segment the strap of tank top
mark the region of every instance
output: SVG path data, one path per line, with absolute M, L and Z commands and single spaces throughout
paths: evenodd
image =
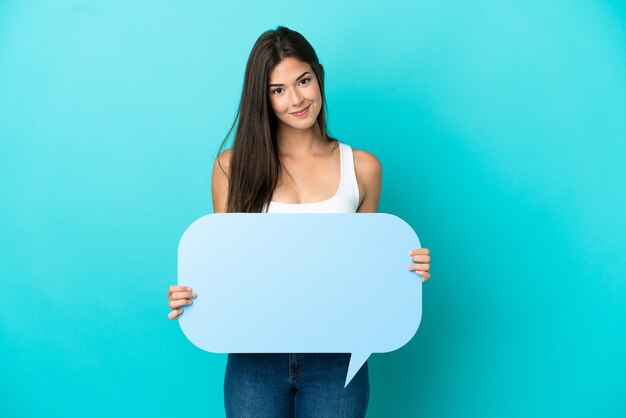
M 343 192 L 348 194 L 356 200 L 356 204 L 358 205 L 359 197 L 358 183 L 357 181 L 354 163 L 354 159 L 353 152 L 352 148 L 348 144 L 340 143 L 343 148 L 342 158 Z

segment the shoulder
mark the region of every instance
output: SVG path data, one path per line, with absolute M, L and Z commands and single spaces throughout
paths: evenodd
M 382 165 L 378 158 L 373 154 L 363 150 L 353 149 L 353 153 L 356 175 L 362 180 L 367 183 L 368 182 L 379 179 L 382 175 Z
M 230 170 L 230 164 L 232 149 L 227 149 L 219 154 L 215 159 L 213 168 L 212 183 L 212 196 L 214 212 L 217 213 L 222 212 L 226 212 L 227 199 L 228 193 L 228 182 Z
M 230 167 L 230 163 L 232 154 L 232 148 L 229 148 L 220 153 L 215 159 L 214 166 L 214 171 L 219 168 L 224 175 L 228 176 Z
M 382 183 L 382 165 L 378 158 L 372 153 L 362 150 L 353 149 L 354 165 L 359 191 L 359 206 L 357 212 L 376 212 L 381 193 Z

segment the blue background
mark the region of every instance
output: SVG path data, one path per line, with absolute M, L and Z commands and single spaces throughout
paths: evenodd
M 372 392 L 368 417 L 623 417 L 626 413 L 626 238 L 626 52 L 626 6 L 620 1 L 417 1 L 226 2 L 120 1 L 100 2 L 4 0 L 0 5 L 0 329 L 0 414 L 4 417 L 223 416 L 222 387 L 226 355 L 202 352 L 186 340 L 177 322 L 167 320 L 166 288 L 176 282 L 176 248 L 183 231 L 194 220 L 211 211 L 210 180 L 213 158 L 236 113 L 248 52 L 261 32 L 281 24 L 300 31 L 315 47 L 326 71 L 330 133 L 353 147 L 373 152 L 382 162 L 384 174 L 380 212 L 392 213 L 409 222 L 432 253 L 432 279 L 424 285 L 423 319 L 416 337 L 399 351 L 370 357 Z

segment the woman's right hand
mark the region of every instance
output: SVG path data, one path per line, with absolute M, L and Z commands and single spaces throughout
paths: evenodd
M 168 318 L 173 320 L 178 318 L 178 317 L 183 311 L 182 306 L 189 305 L 193 303 L 190 299 L 195 298 L 197 293 L 194 293 L 190 287 L 183 286 L 171 285 L 167 293 L 168 299 L 168 304 L 172 310 L 172 311 L 168 313 Z

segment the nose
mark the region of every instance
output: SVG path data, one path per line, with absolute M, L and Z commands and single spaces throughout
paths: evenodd
M 296 89 L 291 89 L 291 97 L 290 97 L 292 105 L 296 107 L 300 105 L 303 101 L 303 97 L 301 93 Z

